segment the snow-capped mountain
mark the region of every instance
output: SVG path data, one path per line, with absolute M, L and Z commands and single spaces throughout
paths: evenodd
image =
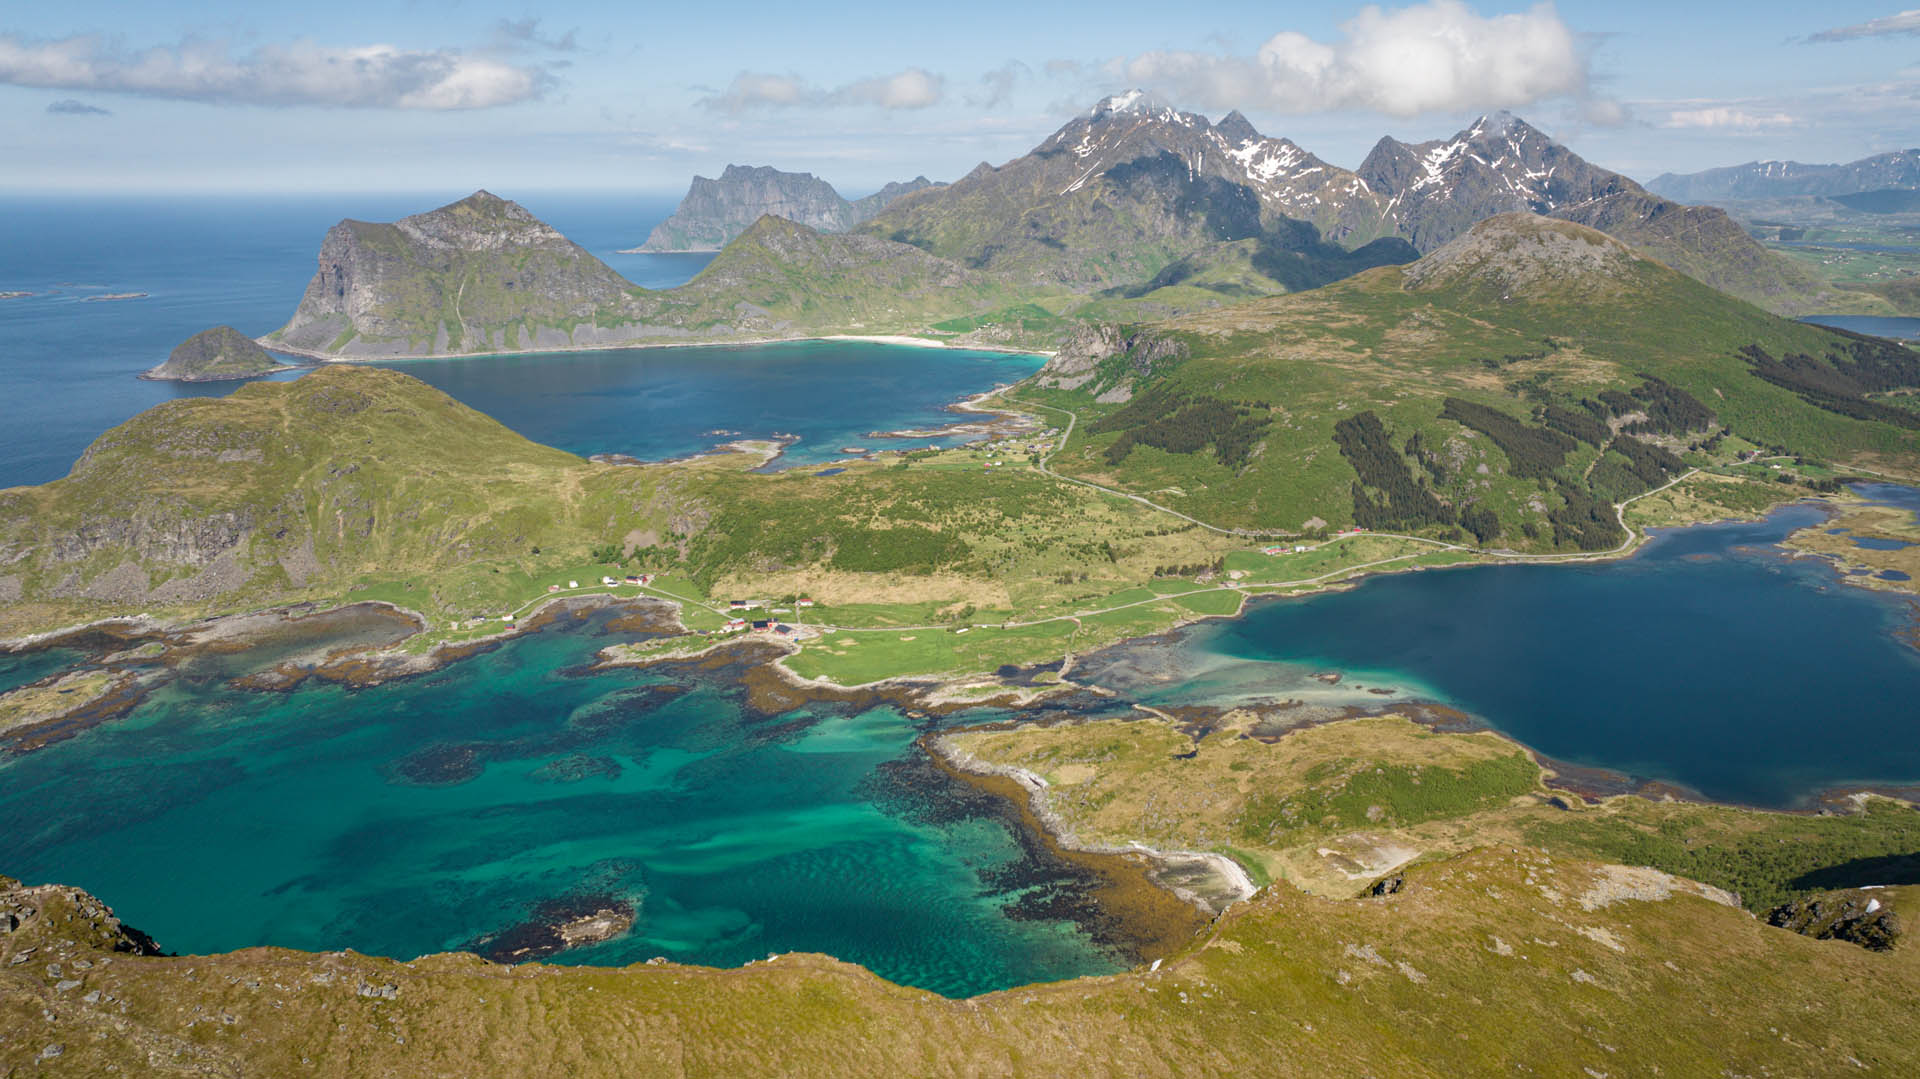
M 1388 137 L 1381 139 L 1358 169 L 1358 176 L 1387 200 L 1386 212 L 1400 234 L 1424 252 L 1433 250 L 1485 218 L 1519 210 L 1548 216 L 1614 194 L 1641 190 L 1631 179 L 1593 165 L 1513 115 L 1504 112 L 1481 118 L 1451 138 L 1410 145 Z

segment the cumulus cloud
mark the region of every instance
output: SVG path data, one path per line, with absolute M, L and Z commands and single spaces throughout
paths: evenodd
M 699 105 L 718 112 L 737 113 L 762 108 L 867 106 L 893 110 L 923 109 L 939 102 L 945 94 L 945 78 L 916 67 L 891 74 L 859 80 L 831 89 L 816 87 L 798 76 L 745 72 L 736 75 L 725 90 L 701 99 Z
M 1707 129 L 1737 132 L 1755 132 L 1794 126 L 1798 122 L 1795 117 L 1782 111 L 1751 111 L 1745 108 L 1721 105 L 1687 109 L 1676 109 L 1670 112 L 1663 126 L 1680 129 Z
M 305 40 L 260 47 L 236 57 L 226 42 L 195 40 L 133 52 L 122 50 L 95 36 L 81 35 L 55 40 L 32 40 L 0 33 L 0 84 L 127 94 L 221 104 L 451 110 L 495 107 L 538 97 L 550 86 L 551 76 L 540 68 L 508 63 L 491 56 L 448 49 L 420 51 L 379 44 L 345 47 L 326 46 Z
M 1866 22 L 1822 31 L 1807 38 L 1808 42 L 1836 42 L 1868 37 L 1920 35 L 1920 10 L 1909 10 L 1892 15 L 1873 19 Z
M 75 99 L 63 99 L 50 103 L 45 110 L 50 114 L 87 116 L 111 116 L 110 110 L 85 103 Z
M 1557 97 L 1591 98 L 1589 61 L 1580 39 L 1544 2 L 1525 12 L 1482 17 L 1459 0 L 1432 0 L 1393 11 L 1370 5 L 1341 25 L 1339 38 L 1324 43 L 1290 30 L 1273 35 L 1251 57 L 1180 51 L 1154 51 L 1121 62 L 1119 73 L 1135 84 L 1154 85 L 1205 106 L 1219 108 L 1259 108 L 1287 114 L 1362 108 L 1404 118 L 1434 111 L 1518 107 Z

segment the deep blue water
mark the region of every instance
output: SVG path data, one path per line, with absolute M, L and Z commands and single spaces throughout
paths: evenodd
M 1803 316 L 1799 321 L 1846 330 L 1858 333 L 1904 340 L 1920 340 L 1920 318 L 1853 315 L 1822 315 Z
M 283 325 L 305 290 L 324 231 L 343 216 L 382 221 L 433 208 L 466 193 L 145 200 L 0 199 L 0 292 L 33 292 L 0 305 L 0 487 L 58 479 L 97 434 L 147 408 L 174 397 L 225 395 L 234 385 L 141 382 L 134 376 L 162 361 L 177 343 L 208 326 L 226 323 L 254 336 Z M 621 452 L 649 458 L 693 453 L 713 443 L 703 432 L 720 427 L 761 436 L 783 431 L 801 436 L 793 461 L 823 460 L 866 431 L 950 422 L 941 407 L 959 397 L 1026 375 L 1040 362 L 1027 357 L 850 346 L 824 351 L 786 345 L 788 351 L 731 349 L 654 350 L 395 365 L 449 391 L 530 437 L 577 452 Z M 683 284 L 710 261 L 710 255 L 620 255 L 672 209 L 672 200 L 535 194 L 519 201 L 640 285 L 662 288 Z M 146 299 L 84 303 L 88 296 L 145 291 Z M 808 377 L 813 367 L 832 368 L 831 378 Z
M 1899 637 L 1913 628 L 1913 599 L 1847 586 L 1824 559 L 1785 557 L 1774 544 L 1792 530 L 1819 524 L 1823 511 L 1803 505 L 1782 509 L 1763 521 L 1662 532 L 1631 560 L 1591 565 L 1477 567 L 1372 578 L 1350 592 L 1256 604 L 1244 618 L 1198 626 L 1181 645 L 1191 680 L 1153 693 L 1157 702 L 1206 701 L 1254 693 L 1282 697 L 1320 671 L 1346 671 L 1349 680 L 1453 704 L 1550 757 L 1691 787 L 1713 799 L 1781 807 L 1833 785 L 1920 782 L 1920 651 Z M 1886 494 L 1904 490 L 1875 485 L 1864 490 Z

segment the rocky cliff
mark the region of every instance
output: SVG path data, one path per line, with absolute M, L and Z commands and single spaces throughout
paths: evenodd
M 808 173 L 784 172 L 771 167 L 728 165 L 718 180 L 697 176 L 673 215 L 656 227 L 642 245 L 631 250 L 639 252 L 719 251 L 764 215 L 783 218 L 822 232 L 843 232 L 873 217 L 901 195 L 936 186 L 923 175 L 909 182 L 891 182 L 874 194 L 849 203 L 827 182 Z
M 270 346 L 322 357 L 370 357 L 477 354 L 817 335 L 838 332 L 901 332 L 986 309 L 1005 291 L 960 267 L 904 244 L 874 237 L 824 233 L 776 216 L 763 216 L 741 233 L 703 274 L 678 289 L 651 292 L 633 284 L 521 207 L 483 191 L 452 205 L 386 225 L 346 220 L 329 231 L 321 247 L 318 269 L 291 321 L 262 340 Z
M 223 325 L 196 334 L 175 348 L 165 362 L 144 373 L 141 377 L 152 380 L 209 381 L 244 379 L 285 369 L 273 356 L 251 339 L 232 327 Z
M 358 356 L 433 355 L 576 346 L 631 338 L 621 330 L 647 314 L 640 289 L 517 204 L 482 191 L 458 202 L 388 224 L 346 220 L 329 230 L 320 248 L 317 271 L 289 324 L 264 339 L 269 345 L 319 355 Z

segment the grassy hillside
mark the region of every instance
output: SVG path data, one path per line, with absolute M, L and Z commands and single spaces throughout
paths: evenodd
M 1352 897 L 1406 864 L 1447 858 L 1477 847 L 1530 843 L 1566 856 L 1652 867 L 1727 890 L 1754 912 L 1833 888 L 1905 882 L 1914 870 L 1906 861 L 1920 843 L 1920 809 L 1879 798 L 1852 814 L 1809 816 L 1617 796 L 1594 805 L 1543 786 L 1541 769 L 1522 747 L 1493 733 L 1434 733 L 1398 716 L 1350 720 L 1273 735 L 1249 712 L 1233 715 L 1199 740 L 1162 719 L 1116 720 L 963 732 L 944 737 L 951 750 L 991 766 L 1021 768 L 1045 779 L 1045 803 L 1083 843 L 1118 847 L 1137 841 L 1165 849 L 1223 851 L 1256 873 L 1323 896 Z
M 1909 1075 L 1920 1062 L 1911 1020 L 1920 991 L 1920 951 L 1907 941 L 1884 953 L 1768 927 L 1712 890 L 1656 871 L 1583 862 L 1555 835 L 1551 853 L 1519 842 L 1424 857 L 1404 870 L 1401 887 L 1382 898 L 1325 898 L 1277 884 L 1236 908 L 1158 969 L 1015 989 L 960 1001 L 900 987 L 827 957 L 788 953 L 729 972 L 654 962 L 621 969 L 495 965 L 465 954 L 398 962 L 346 952 L 315 955 L 261 947 L 222 956 L 150 957 L 93 897 L 69 889 L 0 887 L 0 910 L 18 922 L 0 941 L 0 1066 L 24 1073 L 411 1075 L 446 1074 L 691 1075 L 1326 1075 L 1330 1067 L 1359 1074 L 1438 1076 L 1517 1073 L 1553 1076 L 1759 1074 Z M 1395 812 L 1452 814 L 1509 793 L 1497 780 L 1463 792 L 1448 777 L 1450 741 L 1414 742 L 1373 722 L 1374 735 L 1341 752 L 1332 727 L 1305 768 L 1289 742 L 1228 746 L 1254 773 L 1206 759 L 1170 772 L 1176 783 L 1205 774 L 1213 790 L 1257 776 L 1271 798 L 1344 804 L 1332 777 L 1370 777 L 1361 764 L 1381 755 L 1373 801 L 1411 790 Z M 1065 784 L 1095 729 L 1073 728 L 1055 735 L 1053 774 Z M 1098 784 L 1128 772 L 1131 744 L 1078 765 Z M 1917 913 L 1913 888 L 1871 893 L 1908 921 Z M 1510 750 L 1474 737 L 1464 759 L 1500 762 Z M 1583 822 L 1606 811 L 1561 814 Z
M 1740 447 L 1761 446 L 1861 467 L 1910 473 L 1920 464 L 1920 436 L 1909 413 L 1860 403 L 1887 378 L 1906 385 L 1920 379 L 1910 351 L 1783 320 L 1701 284 L 1589 229 L 1521 214 L 1491 220 L 1415 265 L 1376 269 L 1312 292 L 1255 300 L 1147 324 L 1091 353 L 1063 352 L 1024 399 L 1079 413 L 1073 444 L 1051 461 L 1056 470 L 1133 491 L 1217 524 L 1284 530 L 1355 523 L 1534 549 L 1607 547 L 1623 538 L 1611 522 L 1610 504 L 1656 485 L 1692 464 L 1728 459 Z

